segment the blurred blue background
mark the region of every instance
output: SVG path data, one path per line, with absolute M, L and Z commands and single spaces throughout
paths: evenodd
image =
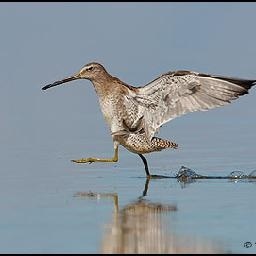
M 109 190 L 114 190 L 120 184 L 120 177 L 124 177 L 123 184 L 126 184 L 125 175 L 145 176 L 141 160 L 122 147 L 120 151 L 120 161 L 114 165 L 113 173 L 107 169 L 113 168 L 108 164 L 78 166 L 70 163 L 70 159 L 89 156 L 112 156 L 113 148 L 109 130 L 102 117 L 94 90 L 89 81 L 77 81 L 45 91 L 40 90 L 43 86 L 78 71 L 84 64 L 93 61 L 101 62 L 109 73 L 134 86 L 146 84 L 161 74 L 173 70 L 186 69 L 205 73 L 256 79 L 256 42 L 255 23 L 256 3 L 250 3 L 38 3 L 34 3 L 0 3 L 0 25 L 1 37 L 0 58 L 1 82 L 0 104 L 1 182 L 0 180 L 2 234 L 0 234 L 0 251 L 5 252 L 22 250 L 27 251 L 86 251 L 76 239 L 77 245 L 73 247 L 48 241 L 47 235 L 38 239 L 25 226 L 38 224 L 37 214 L 42 213 L 42 209 L 56 205 L 60 197 L 63 202 L 86 184 L 85 189 L 96 189 L 93 182 L 86 180 L 84 173 L 104 177 L 104 184 L 98 184 L 98 188 L 103 189 L 108 181 L 114 181 Z M 149 164 L 155 172 L 176 170 L 183 164 L 206 173 L 219 172 L 224 175 L 234 170 L 244 170 L 249 171 L 255 169 L 256 135 L 256 91 L 254 87 L 249 93 L 227 106 L 207 112 L 199 112 L 180 117 L 163 126 L 160 132 L 160 136 L 177 142 L 181 148 L 177 151 L 165 151 L 148 155 Z M 31 250 L 26 242 L 19 243 L 21 237 L 28 237 L 33 245 Z M 50 223 L 55 223 L 57 217 L 48 222 L 48 218 L 39 228 L 49 223 L 48 235 L 52 232 Z M 95 252 L 97 245 L 90 242 L 87 246 L 87 252 Z M 249 239 L 255 239 L 255 233 L 250 233 Z M 256 214 L 253 206 L 249 214 Z M 26 224 L 19 228 L 24 219 Z M 133 180 L 129 180 L 133 188 Z M 142 190 L 143 184 L 137 192 Z M 61 205 L 60 212 L 64 212 Z

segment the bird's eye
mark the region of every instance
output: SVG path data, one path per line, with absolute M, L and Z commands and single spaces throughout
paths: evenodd
M 87 71 L 92 71 L 93 70 L 93 66 L 89 67 L 88 66 Z

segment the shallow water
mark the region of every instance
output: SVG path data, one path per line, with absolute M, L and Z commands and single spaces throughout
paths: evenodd
M 49 129 L 45 128 L 40 138 L 37 132 L 21 137 L 3 138 L 2 163 L 0 186 L 0 204 L 1 210 L 0 227 L 0 244 L 1 252 L 12 253 L 62 253 L 135 252 L 198 252 L 250 253 L 256 252 L 256 230 L 255 217 L 256 209 L 255 198 L 256 184 L 255 179 L 197 179 L 179 180 L 175 178 L 169 179 L 152 179 L 147 182 L 140 158 L 120 147 L 120 159 L 118 163 L 97 163 L 85 165 L 74 164 L 69 160 L 83 156 L 107 156 L 112 154 L 112 142 L 103 125 L 92 137 L 83 132 L 79 125 L 73 127 L 78 133 L 72 134 L 70 127 L 60 128 L 57 123 Z M 215 139 L 208 139 L 212 147 L 205 145 L 207 132 L 197 133 L 199 127 L 191 125 L 189 129 L 196 136 L 190 137 L 181 121 L 178 121 L 171 129 L 177 140 L 181 142 L 179 150 L 168 150 L 146 156 L 152 174 L 175 176 L 183 165 L 190 168 L 200 175 L 225 177 L 234 171 L 242 171 L 247 175 L 256 169 L 255 148 L 253 141 L 245 138 L 256 138 L 252 130 L 237 137 L 237 141 L 244 140 L 247 144 L 233 149 L 229 139 L 237 133 L 237 129 L 231 129 L 228 134 L 221 128 L 222 132 L 226 136 L 219 142 L 221 146 L 218 150 Z M 209 135 L 221 133 L 217 125 L 214 130 L 208 129 Z M 168 138 L 169 129 L 163 128 L 163 137 Z M 87 117 L 95 124 L 102 121 Z M 170 207 L 169 212 L 160 210 Z M 175 125 L 181 126 L 178 132 Z M 240 130 L 248 128 L 241 125 Z M 72 123 L 78 122 L 74 117 Z M 89 131 L 94 128 L 87 126 Z M 125 210 L 132 207 L 133 211 Z M 145 243 L 138 244 L 138 240 Z M 154 245 L 149 241 L 155 241 Z M 118 206 L 114 203 L 118 201 Z

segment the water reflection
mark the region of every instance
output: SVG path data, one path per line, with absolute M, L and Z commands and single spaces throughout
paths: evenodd
M 105 235 L 104 233 L 101 249 L 101 253 L 166 253 L 170 251 L 169 248 L 174 246 L 170 244 L 170 242 L 166 233 L 166 226 L 163 221 L 163 214 L 171 211 L 175 211 L 177 207 L 170 205 L 165 205 L 157 203 L 154 203 L 142 199 L 127 205 L 123 208 L 119 210 L 115 210 L 111 221 L 106 228 Z
M 187 237 L 175 234 L 168 222 L 166 218 L 168 214 L 173 214 L 178 210 L 176 205 L 165 204 L 156 202 L 151 202 L 145 199 L 148 190 L 150 179 L 146 179 L 145 186 L 142 195 L 133 202 L 126 205 L 120 209 L 118 202 L 118 194 L 112 193 L 77 192 L 74 196 L 95 198 L 99 199 L 106 198 L 112 198 L 114 203 L 114 208 L 111 221 L 106 225 L 100 250 L 101 253 L 155 253 L 220 253 L 221 249 L 213 243 Z

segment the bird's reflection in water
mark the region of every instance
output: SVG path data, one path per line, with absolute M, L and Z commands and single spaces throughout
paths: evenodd
M 220 248 L 212 243 L 201 240 L 176 235 L 172 230 L 166 219 L 166 215 L 171 213 L 177 211 L 177 207 L 174 205 L 150 202 L 143 197 L 147 194 L 147 192 L 150 179 L 147 179 L 143 193 L 137 200 L 120 209 L 118 203 L 118 195 L 115 193 L 104 193 L 82 192 L 77 193 L 76 196 L 101 198 L 108 197 L 112 197 L 114 201 L 114 209 L 111 222 L 106 226 L 101 246 L 101 253 L 121 253 L 125 254 L 132 253 L 136 253 L 140 254 L 145 253 L 217 253 L 221 252 Z

